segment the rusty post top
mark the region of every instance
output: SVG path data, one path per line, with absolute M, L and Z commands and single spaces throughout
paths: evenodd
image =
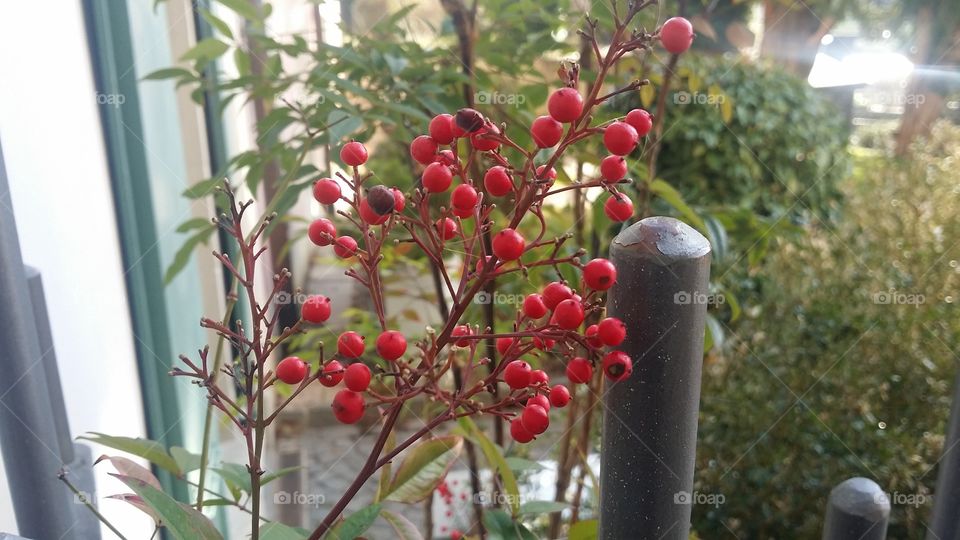
M 630 226 L 621 232 L 613 239 L 611 251 L 621 254 L 652 258 L 665 266 L 682 260 L 696 259 L 708 255 L 711 250 L 710 243 L 700 232 L 681 221 L 671 217 L 656 216 L 646 218 Z

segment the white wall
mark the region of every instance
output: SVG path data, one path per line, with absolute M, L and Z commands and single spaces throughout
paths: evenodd
M 24 260 L 42 272 L 70 424 L 74 435 L 95 431 L 141 437 L 145 432 L 134 348 L 112 199 L 97 106 L 95 94 L 80 2 L 57 2 L 53 11 L 49 2 L 0 2 L 0 143 L 3 147 Z M 131 538 L 147 538 L 152 530 L 149 519 L 121 501 L 101 500 L 100 506 L 105 515 Z M 0 531 L 17 532 L 5 476 L 0 472 Z M 116 481 L 106 476 L 106 466 L 96 467 L 99 496 L 125 491 Z M 95 456 L 106 450 L 96 447 Z

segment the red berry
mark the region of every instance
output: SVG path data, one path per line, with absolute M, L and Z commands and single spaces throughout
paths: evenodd
M 583 100 L 579 93 L 573 88 L 566 87 L 554 91 L 549 97 L 547 106 L 549 114 L 556 120 L 563 123 L 568 123 L 577 119 L 581 114 L 583 106 Z
M 559 282 L 552 282 L 543 289 L 542 295 L 544 302 L 549 309 L 555 309 L 558 304 L 564 300 L 569 299 L 573 297 L 573 292 L 566 284 Z
M 644 137 L 651 131 L 653 124 L 653 119 L 650 113 L 643 109 L 633 109 L 625 116 L 625 122 L 631 125 L 636 131 L 639 137 Z
M 375 211 L 366 198 L 365 198 L 360 201 L 359 210 L 360 216 L 363 221 L 371 225 L 379 225 L 385 223 L 389 217 L 389 213 L 385 214 L 381 214 Z
M 453 540 L 462 540 L 463 536 L 462 532 L 456 529 L 452 529 L 450 533 L 450 539 Z
M 337 234 L 336 228 L 330 220 L 325 218 L 318 218 L 311 223 L 308 229 L 308 236 L 313 243 L 319 246 L 326 246 L 331 244 L 335 238 Z
M 570 402 L 571 398 L 569 390 L 564 385 L 556 385 L 550 389 L 549 400 L 552 405 L 559 408 L 563 408 Z
M 517 442 L 522 444 L 530 442 L 534 439 L 534 435 L 527 430 L 522 424 L 522 421 L 519 417 L 512 420 L 510 424 L 510 433 L 512 438 Z
M 521 420 L 524 428 L 535 435 L 541 434 L 546 431 L 549 424 L 549 415 L 546 409 L 538 405 L 527 405 L 524 409 L 521 415 Z
M 376 349 L 378 354 L 387 361 L 394 361 L 401 357 L 405 352 L 407 348 L 407 342 L 404 335 L 400 331 L 389 330 L 380 334 L 376 341 Z
M 616 281 L 617 275 L 617 271 L 613 263 L 606 259 L 600 258 L 592 260 L 585 265 L 583 269 L 583 277 L 584 281 L 588 287 L 597 290 L 608 290 Z
M 510 228 L 506 228 L 495 235 L 492 241 L 492 250 L 494 255 L 499 259 L 505 261 L 510 261 L 518 259 L 523 254 L 525 246 L 525 240 L 518 232 Z
M 341 196 L 341 189 L 339 183 L 332 179 L 328 178 L 322 178 L 313 185 L 313 193 L 316 200 L 322 204 L 333 204 L 339 200 Z
M 485 256 L 481 259 L 478 259 L 475 270 L 477 274 L 480 274 L 485 268 L 488 261 L 492 260 L 492 256 Z M 498 265 L 494 265 L 494 267 L 492 270 L 494 274 L 498 273 L 497 268 Z
M 330 299 L 321 295 L 314 295 L 307 298 L 303 303 L 301 307 L 301 316 L 303 320 L 314 323 L 322 323 L 328 320 L 331 314 L 331 310 Z
M 536 178 L 541 180 L 545 179 L 554 180 L 557 178 L 557 174 L 556 170 L 552 167 L 545 173 L 545 169 L 546 165 L 539 165 L 536 170 Z
M 453 210 L 453 214 L 458 217 L 462 219 L 469 219 L 473 217 L 475 208 L 462 209 L 454 208 Z
M 337 238 L 333 248 L 336 255 L 342 258 L 348 258 L 356 255 L 358 245 L 355 239 L 349 236 L 342 236 Z
M 582 324 L 584 317 L 584 311 L 582 305 L 577 301 L 573 299 L 568 299 L 562 301 L 556 306 L 553 317 L 557 325 L 564 329 L 571 330 L 577 328 Z
M 607 217 L 613 221 L 618 222 L 628 221 L 633 215 L 633 205 L 630 199 L 625 195 L 621 193 L 617 193 L 607 199 L 604 205 L 604 211 Z
M 487 171 L 484 177 L 484 186 L 487 192 L 494 196 L 502 196 L 510 193 L 513 189 L 513 184 L 511 179 L 505 168 L 501 166 L 494 166 Z
M 599 332 L 599 328 L 597 324 L 591 325 L 585 330 L 584 335 L 589 345 L 596 348 L 599 348 L 604 346 L 603 342 L 599 339 L 598 332 Z
M 631 125 L 624 122 L 617 121 L 612 123 L 604 129 L 603 141 L 606 148 L 611 154 L 620 155 L 626 155 L 633 151 L 637 144 L 639 136 L 637 132 Z
M 549 375 L 545 371 L 541 370 L 535 370 L 531 372 L 530 379 L 530 386 L 535 386 L 539 384 L 549 384 Z M 538 397 L 543 397 L 541 396 L 535 396 Z
M 431 136 L 422 135 L 415 138 L 410 145 L 410 152 L 412 157 L 418 162 L 422 164 L 428 164 L 433 162 L 438 149 L 438 144 Z
M 337 342 L 338 350 L 339 354 L 347 358 L 357 358 L 363 355 L 365 348 L 364 337 L 353 331 L 347 331 L 340 335 Z
M 611 346 L 618 346 L 624 341 L 627 332 L 625 324 L 619 319 L 614 317 L 609 317 L 604 319 L 599 323 L 597 336 L 604 345 Z
M 537 394 L 527 399 L 525 406 L 536 405 L 541 407 L 548 411 L 551 407 L 550 403 L 547 397 L 541 394 Z
M 674 17 L 667 20 L 661 28 L 660 37 L 661 42 L 667 51 L 674 54 L 679 54 L 688 50 L 692 43 L 694 35 L 692 25 L 687 19 L 680 17 Z
M 422 185 L 427 192 L 438 193 L 446 191 L 450 186 L 452 182 L 452 174 L 449 168 L 444 164 L 435 162 L 427 166 L 422 175 Z
M 448 166 L 452 166 L 458 163 L 458 160 L 455 155 L 451 150 L 444 150 L 438 153 L 434 161 Z
M 371 373 L 369 368 L 365 365 L 361 363 L 355 363 L 348 366 L 344 374 L 344 381 L 347 388 L 355 392 L 363 392 L 368 388 L 371 380 Z
M 503 372 L 503 380 L 513 389 L 521 389 L 529 386 L 531 371 L 531 366 L 526 362 L 519 360 L 514 360 L 507 364 Z
M 368 158 L 368 154 L 364 145 L 356 141 L 351 141 L 342 147 L 340 154 L 340 160 L 347 165 L 352 166 L 358 166 L 364 164 Z
M 545 339 L 538 337 L 534 337 L 532 340 L 534 346 L 541 350 L 547 351 L 551 349 L 555 346 L 555 340 L 547 338 Z
M 405 198 L 403 193 L 397 187 L 391 188 L 394 198 L 394 212 L 401 213 L 405 208 Z
M 528 318 L 535 319 L 541 318 L 547 314 L 548 308 L 542 295 L 534 293 L 525 297 L 522 307 L 524 313 Z
M 298 357 L 292 356 L 283 359 L 277 366 L 276 371 L 276 377 L 283 382 L 289 384 L 298 384 L 302 382 L 309 372 L 309 366 Z
M 500 134 L 500 130 L 494 126 L 490 126 L 490 128 L 485 132 L 474 133 L 470 138 L 472 146 L 479 151 L 492 151 L 499 147 L 501 143 L 492 136 Z
M 477 192 L 473 186 L 466 184 L 461 184 L 455 188 L 451 194 L 451 204 L 455 209 L 466 210 L 473 210 L 477 205 L 479 198 Z
M 452 128 L 453 116 L 449 114 L 439 114 L 430 121 L 428 129 L 431 137 L 438 143 L 442 145 L 450 144 L 454 139 L 454 133 Z
M 604 356 L 602 363 L 602 369 L 607 378 L 615 382 L 621 381 L 629 377 L 632 372 L 632 360 L 627 354 L 621 351 L 613 351 Z
M 321 384 L 326 387 L 333 387 L 340 383 L 344 375 L 344 370 L 342 364 L 336 360 L 331 360 L 323 366 L 322 374 L 319 379 Z
M 466 325 L 457 325 L 451 333 L 451 337 L 455 338 L 459 337 L 468 336 L 472 334 L 470 327 Z M 455 345 L 459 347 L 469 347 L 471 339 L 459 339 L 454 341 Z
M 540 116 L 535 119 L 530 128 L 531 133 L 534 143 L 540 148 L 549 148 L 554 146 L 559 142 L 563 135 L 564 129 L 562 124 L 550 116 Z
M 496 347 L 498 351 L 501 355 L 506 355 L 515 342 L 515 338 L 509 337 L 502 337 L 496 339 Z
M 347 424 L 352 424 L 356 422 L 363 416 L 365 405 L 363 397 L 359 394 L 350 390 L 345 389 L 339 391 L 335 396 L 332 405 L 333 412 L 338 421 Z
M 589 382 L 593 374 L 593 368 L 591 363 L 586 358 L 580 357 L 576 357 L 569 361 L 566 370 L 567 376 L 571 383 L 582 384 Z
M 610 182 L 615 182 L 624 178 L 628 171 L 626 160 L 622 156 L 616 155 L 610 155 L 601 160 L 600 167 L 601 174 L 605 181 Z
M 441 238 L 446 241 L 456 237 L 458 230 L 457 222 L 450 218 L 443 218 L 434 223 L 437 231 Z

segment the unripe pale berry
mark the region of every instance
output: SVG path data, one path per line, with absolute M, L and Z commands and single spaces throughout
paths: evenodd
M 615 182 L 624 178 L 628 171 L 628 167 L 624 157 L 617 155 L 610 155 L 601 160 L 600 167 L 601 175 L 606 182 Z
M 479 198 L 476 189 L 472 186 L 468 184 L 461 184 L 455 188 L 451 194 L 451 204 L 455 209 L 466 210 L 473 210 L 477 205 Z
M 322 323 L 328 320 L 331 315 L 331 311 L 330 299 L 322 295 L 314 295 L 307 298 L 303 303 L 301 307 L 301 316 L 303 320 L 313 323 Z
M 364 164 L 368 158 L 368 154 L 364 145 L 356 141 L 351 141 L 342 147 L 340 154 L 341 161 L 347 165 L 352 166 L 358 166 Z
M 389 330 L 380 334 L 376 341 L 376 349 L 379 355 L 386 360 L 391 361 L 396 360 L 404 354 L 407 348 L 407 342 L 404 336 L 401 332 L 393 330 Z
M 620 155 L 626 155 L 633 151 L 637 144 L 639 136 L 636 130 L 631 125 L 624 122 L 617 121 L 610 124 L 604 130 L 603 141 L 606 148 L 611 154 Z
M 371 373 L 369 368 L 365 365 L 361 363 L 355 363 L 347 366 L 344 376 L 344 381 L 347 388 L 355 392 L 363 392 L 368 388 L 371 380 Z
M 363 355 L 365 347 L 364 337 L 353 331 L 348 331 L 341 334 L 338 338 L 337 344 L 339 354 L 344 357 L 349 358 L 357 358 Z
M 351 424 L 355 423 L 363 416 L 365 405 L 363 398 L 360 394 L 347 389 L 339 391 L 335 396 L 332 405 L 333 412 L 338 421 L 347 424 Z
M 307 375 L 309 371 L 309 366 L 298 357 L 292 356 L 283 359 L 277 366 L 276 371 L 276 377 L 283 382 L 289 384 L 300 384 Z
M 568 362 L 566 370 L 567 376 L 571 383 L 582 384 L 589 382 L 593 374 L 593 368 L 591 363 L 586 358 L 580 357 L 575 357 Z
M 322 204 L 333 204 L 339 200 L 342 193 L 339 183 L 332 179 L 328 178 L 322 178 L 313 185 L 313 193 L 316 200 Z
M 602 363 L 602 369 L 607 378 L 615 382 L 624 380 L 629 377 L 632 372 L 632 360 L 627 354 L 621 351 L 613 351 L 604 356 Z
M 563 408 L 570 402 L 571 398 L 569 390 L 564 385 L 556 385 L 550 389 L 549 400 L 552 405 L 558 408 Z
M 515 389 L 521 389 L 529 386 L 530 376 L 532 369 L 528 363 L 520 360 L 514 360 L 507 364 L 503 372 L 503 379 L 510 388 Z
M 340 383 L 344 376 L 344 369 L 341 363 L 336 360 L 331 360 L 325 364 L 322 370 L 322 375 L 318 378 L 321 384 L 326 387 L 333 387 Z
M 493 166 L 485 173 L 484 180 L 484 187 L 489 194 L 495 196 L 503 196 L 513 191 L 513 184 L 511 179 L 505 168 L 501 166 Z
M 358 246 L 356 240 L 349 236 L 342 236 L 337 238 L 333 248 L 336 255 L 342 258 L 348 258 L 356 255 Z
M 427 192 L 438 193 L 446 191 L 450 186 L 452 182 L 452 174 L 449 168 L 444 164 L 435 162 L 427 166 L 422 175 L 422 185 Z
M 660 35 L 661 42 L 667 51 L 674 54 L 679 54 L 688 50 L 692 43 L 694 35 L 692 24 L 686 19 L 682 17 L 674 17 L 667 20 L 661 28 Z
M 583 268 L 583 275 L 584 283 L 589 287 L 596 290 L 607 290 L 616 282 L 617 274 L 616 268 L 611 261 L 601 258 L 590 260 Z
M 546 409 L 538 405 L 527 405 L 524 409 L 521 415 L 521 420 L 525 429 L 535 435 L 541 434 L 546 431 L 549 424 L 549 415 Z
M 510 228 L 502 230 L 493 237 L 492 242 L 492 250 L 494 255 L 499 259 L 505 261 L 511 261 L 520 258 L 524 251 L 525 245 L 525 240 L 518 232 Z
M 583 100 L 579 93 L 573 88 L 566 87 L 557 90 L 552 93 L 548 99 L 547 105 L 549 114 L 557 121 L 563 123 L 567 123 L 572 122 L 580 116 L 583 106 Z
M 616 222 L 621 222 L 629 220 L 633 215 L 633 205 L 630 199 L 624 193 L 617 193 L 607 199 L 604 205 L 604 212 L 609 219 Z
M 452 143 L 455 137 L 452 128 L 453 116 L 449 114 L 439 114 L 430 121 L 428 129 L 430 135 L 438 144 L 445 145 Z
M 598 329 L 597 336 L 604 345 L 611 346 L 618 346 L 624 341 L 627 332 L 625 324 L 619 319 L 615 317 L 609 317 L 602 320 L 598 325 Z
M 558 304 L 564 300 L 569 299 L 573 297 L 573 292 L 568 286 L 561 282 L 552 282 L 545 287 L 542 292 L 542 295 L 544 302 L 549 309 L 555 309 Z
M 450 240 L 457 236 L 458 229 L 457 224 L 452 218 L 443 218 L 434 223 L 438 233 L 442 240 Z
M 308 229 L 308 236 L 313 243 L 319 246 L 328 246 L 333 242 L 337 234 L 336 228 L 330 220 L 325 218 L 318 218 L 311 223 Z
M 548 308 L 542 295 L 535 293 L 525 296 L 522 306 L 523 311 L 525 316 L 532 319 L 537 319 L 541 318 L 547 314 Z
M 527 430 L 522 424 L 522 419 L 519 417 L 512 420 L 510 424 L 510 436 L 517 442 L 523 444 L 530 442 L 534 439 L 534 435 Z
M 535 119 L 530 128 L 531 135 L 535 144 L 540 148 L 549 148 L 555 146 L 561 139 L 563 135 L 564 129 L 562 124 L 550 116 L 540 116 Z
M 410 155 L 418 162 L 425 165 L 431 163 L 434 159 L 438 150 L 438 145 L 436 140 L 429 136 L 422 135 L 415 138 L 410 145 Z
M 639 137 L 644 137 L 651 131 L 653 124 L 653 118 L 650 113 L 643 109 L 634 109 L 629 111 L 625 118 L 625 122 L 631 125 L 636 131 Z
M 560 302 L 555 308 L 553 317 L 557 325 L 564 329 L 569 330 L 575 329 L 582 324 L 584 317 L 584 311 L 581 303 L 573 299 L 568 299 Z

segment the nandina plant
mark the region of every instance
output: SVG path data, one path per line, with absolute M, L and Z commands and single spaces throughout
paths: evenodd
M 547 114 L 536 119 L 529 128 L 535 148 L 524 148 L 509 136 L 516 127 L 497 123 L 472 108 L 433 117 L 425 133 L 410 142 L 411 156 L 423 166 L 419 183 L 408 193 L 377 183 L 374 172 L 366 169 L 368 150 L 356 140 L 342 146 L 339 156 L 348 173 L 317 180 L 312 194 L 320 203 L 339 207 L 333 219 L 321 218 L 310 223 L 307 236 L 314 245 L 331 250 L 350 265 L 346 273 L 367 289 L 380 330 L 376 336 L 348 330 L 340 334 L 334 346 L 321 343 L 317 359 L 289 356 L 272 364 L 285 342 L 311 325 L 325 323 L 335 308 L 321 290 L 304 300 L 298 322 L 280 329 L 277 297 L 292 278 L 286 268 L 276 273 L 266 294 L 259 290 L 260 272 L 270 271 L 265 239 L 275 215 L 262 216 L 250 227 L 252 201 L 240 201 L 228 180 L 220 188 L 226 201 L 225 211 L 213 221 L 238 243 L 237 254 L 214 253 L 238 285 L 251 315 L 251 326 L 205 317 L 200 324 L 230 342 L 237 356 L 220 367 L 204 348 L 195 360 L 181 355 L 183 366 L 171 374 L 191 379 L 206 391 L 210 404 L 229 419 L 246 442 L 252 539 L 261 533 L 261 494 L 265 476 L 264 445 L 270 427 L 287 406 L 315 383 L 337 389 L 331 405 L 336 420 L 351 425 L 366 416 L 377 416 L 380 430 L 363 467 L 309 536 L 319 539 L 336 526 L 349 502 L 372 476 L 419 441 L 454 457 L 463 443 L 459 436 L 429 438 L 443 424 L 486 415 L 509 422 L 509 433 L 516 443 L 528 443 L 549 429 L 549 409 L 568 405 L 572 389 L 562 384 L 552 384 L 546 371 L 533 369 L 525 359 L 547 350 L 563 361 L 569 385 L 585 384 L 602 375 L 615 383 L 631 376 L 633 358 L 615 349 L 628 333 L 621 321 L 604 315 L 604 293 L 617 281 L 617 268 L 604 258 L 581 262 L 582 250 L 565 246 L 570 235 L 548 238 L 543 206 L 572 190 L 604 191 L 603 213 L 611 220 L 622 223 L 634 217 L 633 203 L 620 188 L 629 183 L 625 159 L 651 130 L 651 114 L 639 109 L 610 122 L 594 123 L 594 111 L 612 97 L 638 89 L 649 82 L 637 79 L 621 88 L 606 88 L 605 76 L 623 55 L 648 51 L 658 38 L 670 53 L 683 53 L 693 40 L 691 26 L 677 17 L 654 32 L 629 29 L 634 15 L 655 2 L 630 1 L 624 14 L 616 13 L 614 34 L 604 53 L 594 36 L 598 21 L 590 20 L 582 35 L 591 43 L 597 66 L 595 78 L 581 94 L 578 65 L 564 63 L 559 85 L 548 97 Z M 451 304 L 443 321 L 414 339 L 389 326 L 381 268 L 385 251 L 400 243 L 413 243 L 438 271 Z M 580 271 L 576 282 L 560 279 L 526 295 L 508 331 L 496 332 L 467 318 L 468 308 L 492 280 L 544 270 L 570 276 L 570 268 Z M 600 175 L 557 186 L 556 170 L 570 146 L 599 136 L 610 155 L 598 160 Z M 416 432 L 396 442 L 391 438 L 403 409 L 420 398 L 440 405 Z M 405 489 L 399 470 L 392 483 L 380 489 L 385 497 Z M 439 476 L 425 490 L 421 485 L 406 502 L 429 496 L 440 483 Z M 275 405 L 265 397 L 277 384 L 291 387 Z M 478 344 L 494 339 L 498 355 L 490 358 Z M 378 356 L 373 372 L 362 359 Z M 356 236 L 338 232 L 348 224 Z

